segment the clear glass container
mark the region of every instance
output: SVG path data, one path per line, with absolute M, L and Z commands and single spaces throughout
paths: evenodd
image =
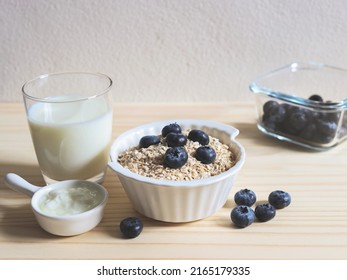
M 293 63 L 261 76 L 251 83 L 249 87 L 250 91 L 254 93 L 256 104 L 257 125 L 260 131 L 270 136 L 316 150 L 322 151 L 333 147 L 346 140 L 347 136 L 347 70 L 335 67 L 317 63 Z

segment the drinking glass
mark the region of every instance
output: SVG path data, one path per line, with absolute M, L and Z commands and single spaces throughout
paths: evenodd
M 64 180 L 75 179 L 87 180 L 100 183 L 104 180 L 105 173 L 109 157 L 109 150 L 112 133 L 112 79 L 103 74 L 82 72 L 67 72 L 63 73 L 55 73 L 42 75 L 25 83 L 22 88 L 23 97 L 30 131 L 38 162 L 46 184 Z

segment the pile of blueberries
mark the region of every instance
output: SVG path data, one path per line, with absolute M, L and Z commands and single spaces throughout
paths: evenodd
M 291 198 L 290 194 L 286 192 L 281 190 L 277 190 L 270 193 L 268 199 L 268 203 L 265 203 L 257 205 L 254 211 L 251 207 L 256 201 L 256 194 L 252 190 L 246 189 L 241 189 L 240 191 L 236 192 L 234 196 L 234 200 L 237 205 L 235 208 L 233 208 L 230 215 L 231 219 L 235 226 L 242 228 L 244 228 L 252 224 L 256 219 L 260 222 L 266 222 L 274 218 L 276 214 L 276 209 L 282 209 L 288 206 L 291 202 Z
M 332 141 L 336 134 L 337 126 L 340 115 L 338 112 L 318 112 L 285 103 L 281 104 L 273 100 L 271 100 L 264 103 L 263 108 L 262 122 L 265 128 L 276 133 L 281 133 L 295 137 L 307 141 L 322 144 L 326 144 Z M 317 102 L 324 102 L 322 97 L 319 95 L 312 95 L 307 99 Z
M 168 148 L 165 153 L 163 162 L 164 166 L 175 169 L 182 167 L 187 162 L 188 158 L 188 153 L 184 147 L 186 144 L 188 139 L 195 142 L 199 142 L 201 145 L 195 152 L 194 157 L 198 160 L 204 164 L 209 164 L 214 162 L 216 158 L 216 152 L 212 147 L 208 146 L 209 142 L 209 137 L 204 131 L 196 129 L 191 130 L 187 136 L 182 134 L 182 130 L 180 126 L 176 123 L 172 123 L 163 127 L 160 135 L 164 138 Z M 161 137 L 157 135 L 146 135 L 141 138 L 139 142 L 139 148 L 148 148 L 149 146 L 158 144 L 161 140 Z

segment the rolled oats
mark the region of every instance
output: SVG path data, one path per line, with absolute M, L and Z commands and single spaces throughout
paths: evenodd
M 150 146 L 147 148 L 140 148 L 137 146 L 123 152 L 118 158 L 118 162 L 125 168 L 140 175 L 157 179 L 163 179 L 176 181 L 183 180 L 192 180 L 205 178 L 217 175 L 231 168 L 235 163 L 235 158 L 232 152 L 228 146 L 222 143 L 216 138 L 209 136 L 210 139 L 209 146 L 215 150 L 216 154 L 216 158 L 214 162 L 209 164 L 204 164 L 197 160 L 194 156 L 196 149 L 201 146 L 198 142 L 194 142 L 188 139 L 187 144 L 184 146 L 189 156 L 186 164 L 178 169 L 172 169 L 164 166 L 163 163 L 164 155 L 168 147 L 165 142 L 165 140 L 162 136 L 159 144 Z M 183 133 L 187 135 L 188 131 Z

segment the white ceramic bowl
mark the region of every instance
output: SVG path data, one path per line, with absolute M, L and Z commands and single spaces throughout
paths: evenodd
M 23 193 L 31 197 L 31 207 L 38 223 L 43 229 L 52 234 L 62 236 L 71 236 L 84 233 L 92 229 L 99 224 L 103 217 L 104 209 L 108 199 L 108 192 L 103 186 L 89 181 L 75 180 L 70 180 L 62 181 L 43 187 L 39 187 L 31 184 L 16 174 L 10 173 L 5 175 L 5 184 L 12 189 Z M 88 210 L 79 213 L 64 215 L 57 215 L 43 210 L 40 206 L 48 197 L 52 197 L 52 192 L 62 191 L 64 193 L 77 188 L 79 192 L 82 188 L 88 193 L 92 193 L 93 197 L 98 199 L 95 203 L 94 207 Z M 70 197 L 76 201 L 81 201 L 80 197 L 74 194 Z
M 53 187 L 49 185 L 36 192 L 32 198 L 31 206 L 37 221 L 43 229 L 52 234 L 62 236 L 72 236 L 81 234 L 89 231 L 96 227 L 99 224 L 103 217 L 104 211 L 108 198 L 108 192 L 103 186 L 89 181 L 73 180 L 67 180 L 54 184 Z M 81 213 L 62 216 L 56 216 L 44 213 L 39 206 L 40 199 L 52 190 L 55 190 L 61 187 L 67 188 L 76 186 L 77 185 L 87 185 L 98 191 L 100 195 L 100 201 L 95 207 L 87 211 Z
M 244 163 L 245 159 L 245 153 L 244 149 L 235 139 L 239 132 L 236 128 L 217 122 L 202 120 L 185 119 L 181 120 L 167 120 L 146 124 L 130 130 L 122 134 L 113 142 L 110 152 L 111 161 L 108 166 L 116 172 L 120 181 L 134 208 L 142 214 L 153 219 L 168 222 L 187 222 L 201 219 L 212 215 L 222 207 L 227 200 L 236 175 Z M 163 127 L 168 124 L 177 122 L 183 130 L 192 129 L 201 129 L 211 136 L 217 138 L 223 143 L 229 146 L 236 157 L 236 164 L 228 170 L 218 175 L 207 178 L 188 181 L 177 181 L 156 179 L 139 175 L 120 165 L 117 161 L 119 154 L 130 148 L 137 146 L 141 137 L 147 135 L 160 135 Z

